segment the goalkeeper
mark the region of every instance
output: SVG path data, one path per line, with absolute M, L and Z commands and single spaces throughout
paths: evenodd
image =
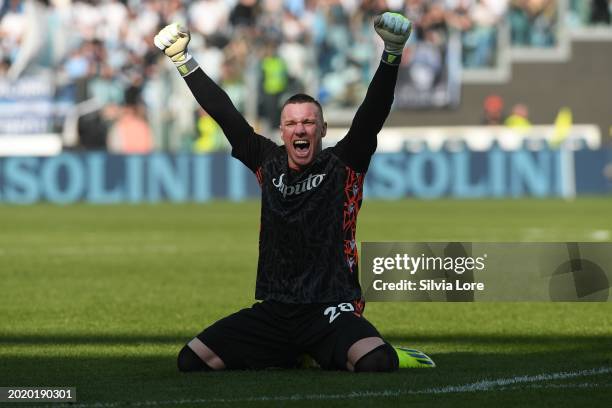
M 187 50 L 190 33 L 176 24 L 167 25 L 154 39 L 155 45 L 171 58 L 198 102 L 220 125 L 232 146 L 232 155 L 246 165 L 257 177 L 262 193 L 259 253 L 255 296 L 260 302 L 216 322 L 192 339 L 178 354 L 179 371 L 206 371 L 210 370 L 279 367 L 296 367 L 301 355 L 309 355 L 324 369 L 356 371 L 393 371 L 401 367 L 433 367 L 433 363 L 427 356 L 414 350 L 396 348 L 385 342 L 375 327 L 362 316 L 364 304 L 358 279 L 356 234 L 356 220 L 361 205 L 364 177 L 377 144 L 377 135 L 390 112 L 402 51 L 411 31 L 411 23 L 400 14 L 386 13 L 374 19 L 374 28 L 386 45 L 381 61 L 346 136 L 333 147 L 322 150 L 321 143 L 327 129 L 320 104 L 308 95 L 298 94 L 289 98 L 282 107 L 280 130 L 284 146 L 278 146 L 255 132 L 233 105 L 226 93 L 207 76 Z

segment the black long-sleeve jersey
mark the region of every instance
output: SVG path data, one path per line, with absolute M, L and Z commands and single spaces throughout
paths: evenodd
M 234 106 L 225 92 L 219 87 L 199 68 L 184 78 L 198 102 L 219 124 L 232 146 L 232 154 L 254 172 L 262 190 L 261 218 L 258 266 L 255 297 L 260 300 L 271 300 L 298 304 L 350 301 L 362 298 L 358 277 L 358 255 L 355 237 L 357 216 L 362 202 L 364 177 L 377 144 L 377 136 L 391 109 L 398 68 L 381 62 L 371 82 L 364 100 L 358 110 L 346 136 L 334 146 L 320 151 L 306 168 L 299 172 L 289 169 L 286 149 L 256 133 Z

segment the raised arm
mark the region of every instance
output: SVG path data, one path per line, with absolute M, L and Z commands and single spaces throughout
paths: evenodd
M 219 125 L 224 132 L 230 143 L 233 147 L 238 144 L 246 136 L 250 136 L 255 132 L 240 112 L 235 107 L 226 92 L 222 89 L 198 66 L 195 70 L 183 76 L 186 83 L 197 101 L 200 105 Z
M 186 82 L 197 101 L 204 110 L 218 123 L 232 146 L 232 155 L 240 160 L 253 171 L 257 171 L 260 163 L 267 154 L 277 147 L 274 143 L 260 135 L 256 134 L 243 116 L 236 108 L 229 97 L 199 66 L 193 57 L 188 53 L 187 48 L 190 38 L 189 31 L 175 23 L 164 27 L 154 38 L 155 45 L 162 50 L 171 59 Z
M 374 25 L 376 31 L 385 43 L 385 49 L 376 72 L 369 86 L 364 100 L 358 109 L 347 134 L 336 146 L 335 150 L 338 157 L 355 170 L 359 172 L 365 172 L 369 165 L 370 159 L 376 149 L 377 143 L 377 136 L 390 112 L 394 97 L 394 92 L 398 74 L 398 69 L 404 46 L 411 32 L 411 22 L 401 15 L 388 12 L 375 18 Z

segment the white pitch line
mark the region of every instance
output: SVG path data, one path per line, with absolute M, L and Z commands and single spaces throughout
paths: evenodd
M 611 236 L 611 231 L 607 230 L 594 230 L 590 232 L 589 238 L 590 238 L 596 241 L 609 241 Z
M 601 388 L 612 388 L 612 384 L 586 383 L 578 383 L 574 384 L 570 383 L 571 384 L 531 384 L 526 386 L 512 385 L 514 386 L 502 387 L 496 388 L 496 391 L 518 390 L 535 389 L 570 389 Z
M 542 374 L 531 376 L 521 376 L 491 380 L 484 380 L 459 386 L 448 386 L 439 388 L 435 388 L 419 391 L 413 393 L 426 393 L 437 394 L 461 392 L 486 391 L 495 387 L 512 385 L 517 384 L 559 380 L 578 377 L 597 375 L 612 373 L 612 367 L 602 367 L 597 369 L 584 370 L 573 372 L 562 372 L 546 374 Z
M 352 392 L 343 394 L 297 394 L 286 396 L 268 396 L 237 398 L 215 398 L 151 401 L 100 402 L 67 404 L 56 404 L 47 406 L 54 408 L 62 407 L 79 408 L 112 408 L 127 405 L 134 407 L 141 407 L 214 403 L 276 402 L 354 399 L 372 397 L 395 397 L 403 395 L 417 395 L 463 393 L 470 392 L 489 391 L 496 389 L 514 388 L 521 384 L 527 384 L 547 381 L 551 381 L 599 375 L 612 373 L 612 367 L 602 367 L 591 369 L 569 372 L 546 373 L 535 375 L 529 375 L 478 381 L 462 385 L 455 385 L 417 390 L 396 390 Z M 553 388 L 560 388 L 553 384 L 548 384 Z M 545 385 L 540 388 L 550 388 Z

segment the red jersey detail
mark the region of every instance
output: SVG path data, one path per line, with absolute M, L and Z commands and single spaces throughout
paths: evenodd
M 256 171 L 255 173 L 258 183 L 260 186 L 261 187 L 263 183 L 262 167 L 260 166 Z
M 354 315 L 358 317 L 362 317 L 365 307 L 365 302 L 363 298 L 361 298 L 353 301 L 353 305 L 355 309 L 353 313 Z
M 352 274 L 357 272 L 358 258 L 358 251 L 356 241 L 356 227 L 357 217 L 363 197 L 363 192 L 364 174 L 356 172 L 347 166 L 346 169 L 347 173 L 347 177 L 345 182 L 344 191 L 345 196 L 343 214 L 344 248 L 345 259 Z

